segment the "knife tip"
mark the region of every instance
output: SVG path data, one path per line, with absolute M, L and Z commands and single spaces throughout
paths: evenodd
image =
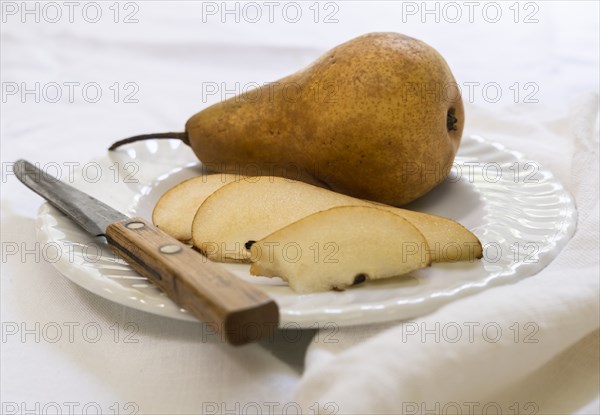
M 22 181 L 26 177 L 27 173 L 35 173 L 36 169 L 34 165 L 24 159 L 19 159 L 14 162 L 13 167 L 13 172 L 18 179 Z

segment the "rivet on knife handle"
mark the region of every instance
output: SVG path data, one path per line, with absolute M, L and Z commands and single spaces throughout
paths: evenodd
M 160 287 L 172 299 L 199 319 L 216 324 L 229 343 L 238 345 L 257 340 L 272 333 L 278 324 L 279 316 L 277 304 L 265 294 L 251 284 L 238 278 L 219 265 L 211 263 L 206 257 L 184 245 L 141 218 L 131 218 L 110 224 L 106 230 L 106 236 L 110 246 L 138 272 Z

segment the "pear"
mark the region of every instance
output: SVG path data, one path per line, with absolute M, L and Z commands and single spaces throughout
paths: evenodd
M 308 67 L 278 81 L 241 94 L 202 110 L 187 121 L 184 132 L 142 135 L 119 141 L 111 146 L 112 150 L 123 144 L 149 138 L 179 138 L 190 146 L 198 158 L 211 170 L 246 175 L 275 175 L 303 181 L 355 197 L 397 206 L 408 203 L 421 196 L 443 181 L 450 169 L 460 142 L 464 124 L 464 109 L 459 89 L 448 65 L 437 51 L 422 41 L 397 33 L 370 33 L 351 40 L 328 51 Z
M 209 197 L 199 206 L 192 223 L 192 236 L 194 246 L 212 260 L 228 262 L 248 262 L 250 257 L 249 247 L 253 241 L 260 240 L 269 234 L 311 214 L 339 206 L 376 206 L 406 219 L 422 233 L 427 241 L 433 262 L 471 261 L 482 256 L 482 245 L 476 236 L 459 223 L 447 218 L 374 203 L 354 198 L 301 182 L 278 177 L 261 176 L 263 177 L 246 177 L 222 187 Z
M 411 271 L 429 266 L 431 263 L 425 239 L 421 233 L 407 221 L 399 216 L 374 206 L 342 206 L 315 213 L 274 232 L 253 244 L 250 249 L 252 263 L 250 273 L 254 275 L 273 277 L 278 276 L 288 282 L 291 289 L 297 292 L 306 293 L 335 289 L 339 290 L 368 281 L 406 274 Z
M 176 239 L 185 243 L 191 243 L 192 237 L 191 231 L 193 218 L 198 208 L 207 197 L 223 186 L 236 180 L 240 180 L 239 176 L 227 174 L 214 174 L 191 178 L 180 183 L 163 194 L 155 206 L 152 213 L 152 220 L 155 225 Z

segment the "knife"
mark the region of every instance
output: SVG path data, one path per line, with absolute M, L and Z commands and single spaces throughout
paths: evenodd
M 152 224 L 140 217 L 130 218 L 98 200 L 62 182 L 24 160 L 17 160 L 13 166 L 14 174 L 22 182 L 92 235 L 105 237 L 109 246 L 135 270 L 165 292 L 169 298 L 200 320 L 216 325 L 222 337 L 231 345 L 241 345 L 267 337 L 277 328 L 279 321 L 279 311 L 276 303 L 263 292 L 251 284 L 237 277 L 207 258 L 168 235 Z

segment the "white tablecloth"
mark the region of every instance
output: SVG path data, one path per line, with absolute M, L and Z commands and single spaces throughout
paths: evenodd
M 53 162 L 66 172 L 70 163 L 83 163 L 100 154 L 117 138 L 144 132 L 181 130 L 187 117 L 230 92 L 277 79 L 304 66 L 326 50 L 350 38 L 371 31 L 399 31 L 429 42 L 447 58 L 467 102 L 467 133 L 477 133 L 521 151 L 549 168 L 567 185 L 570 179 L 572 145 L 570 119 L 577 106 L 598 91 L 598 3 L 590 2 L 475 3 L 364 2 L 295 3 L 147 2 L 119 3 L 2 3 L 1 50 L 2 113 L 0 126 L 2 158 L 1 394 L 2 412 L 87 413 L 210 413 L 231 412 L 264 413 L 295 412 L 302 375 L 303 344 L 281 341 L 267 348 L 257 345 L 233 349 L 206 333 L 201 325 L 164 319 L 116 305 L 74 285 L 55 270 L 36 244 L 35 216 L 41 199 L 19 183 L 10 172 L 10 162 L 22 157 L 49 167 Z M 530 413 L 526 402 L 535 402 L 540 413 L 600 413 L 598 397 L 599 334 L 596 330 L 528 376 L 497 393 L 514 398 L 517 407 L 504 406 L 504 413 Z M 565 136 L 564 140 L 545 141 L 545 137 Z M 320 351 L 312 342 L 313 360 Z

